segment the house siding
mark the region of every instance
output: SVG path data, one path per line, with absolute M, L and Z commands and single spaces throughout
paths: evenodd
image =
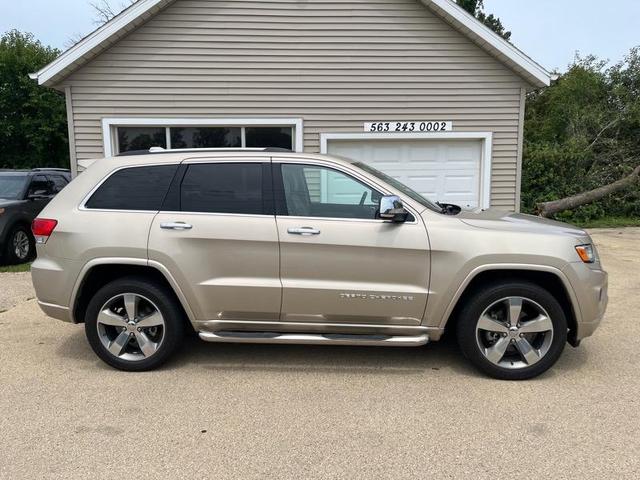
M 332 132 L 362 133 L 364 122 L 380 120 L 453 120 L 455 131 L 493 132 L 492 206 L 516 210 L 522 88 L 528 87 L 525 81 L 425 7 L 419 0 L 315 0 L 311 1 L 289 0 L 250 1 L 232 0 L 178 0 L 63 81 L 62 86 L 70 86 L 76 159 L 81 160 L 103 156 L 102 119 L 106 117 L 201 118 L 304 118 L 304 149 L 308 152 L 320 152 L 320 134 Z

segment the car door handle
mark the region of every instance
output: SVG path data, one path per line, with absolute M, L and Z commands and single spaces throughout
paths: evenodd
M 312 227 L 301 227 L 299 228 L 292 228 L 288 229 L 288 233 L 294 235 L 301 235 L 305 236 L 318 235 L 322 232 L 321 231 Z
M 170 222 L 168 223 L 161 223 L 160 226 L 161 229 L 170 230 L 189 230 L 193 228 L 192 225 L 182 222 Z

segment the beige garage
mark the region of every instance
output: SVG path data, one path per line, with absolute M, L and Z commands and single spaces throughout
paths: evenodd
M 464 208 L 491 207 L 509 210 L 519 209 L 525 94 L 550 83 L 552 74 L 482 24 L 451 0 L 250 0 L 140 0 L 32 76 L 39 84 L 66 92 L 73 173 L 83 161 L 156 146 L 165 148 L 278 147 L 308 153 L 329 152 L 360 159 L 404 181 L 433 200 L 461 204 Z

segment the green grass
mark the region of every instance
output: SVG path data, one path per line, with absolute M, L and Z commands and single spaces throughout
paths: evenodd
M 0 273 L 10 273 L 25 272 L 29 272 L 31 268 L 31 263 L 24 263 L 26 264 L 14 265 L 4 266 L 0 266 Z
M 609 228 L 632 227 L 636 227 L 640 226 L 640 218 L 634 217 L 605 217 L 605 218 L 582 222 L 575 222 L 576 226 L 583 228 Z

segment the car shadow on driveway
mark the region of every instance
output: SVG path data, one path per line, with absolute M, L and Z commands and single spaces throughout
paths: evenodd
M 465 365 L 455 344 L 450 342 L 432 344 L 426 347 L 408 348 L 384 347 L 289 345 L 214 344 L 209 344 L 194 338 L 189 338 L 183 350 L 171 363 L 167 368 L 181 368 L 189 364 L 197 364 L 209 370 L 224 371 L 242 370 L 255 372 L 264 371 L 284 373 L 298 371 L 335 374 L 348 374 L 421 375 L 428 372 L 454 368 L 475 375 L 474 371 Z
M 214 371 L 277 372 L 304 372 L 337 374 L 404 375 L 421 375 L 442 370 L 453 370 L 459 374 L 474 376 L 482 376 L 466 363 L 453 338 L 416 348 L 294 345 L 218 344 L 204 342 L 194 335 L 186 336 L 183 347 L 159 370 L 205 369 Z M 78 330 L 66 336 L 56 352 L 65 358 L 92 364 L 99 368 L 111 369 L 97 359 L 87 342 L 82 327 L 78 325 Z
M 416 348 L 294 345 L 215 344 L 204 342 L 194 335 L 186 336 L 183 347 L 159 371 L 198 369 L 221 372 L 263 372 L 284 373 L 301 372 L 329 374 L 392 375 L 436 375 L 441 371 L 448 371 L 456 375 L 479 378 L 487 378 L 472 367 L 463 357 L 453 337 L 445 337 L 442 341 Z M 99 369 L 112 369 L 97 358 L 87 343 L 83 329 L 79 329 L 66 338 L 57 350 L 62 357 L 89 363 Z M 555 367 L 538 378 L 543 379 L 578 371 L 587 362 L 588 352 L 584 347 L 575 349 L 567 345 L 564 353 Z

